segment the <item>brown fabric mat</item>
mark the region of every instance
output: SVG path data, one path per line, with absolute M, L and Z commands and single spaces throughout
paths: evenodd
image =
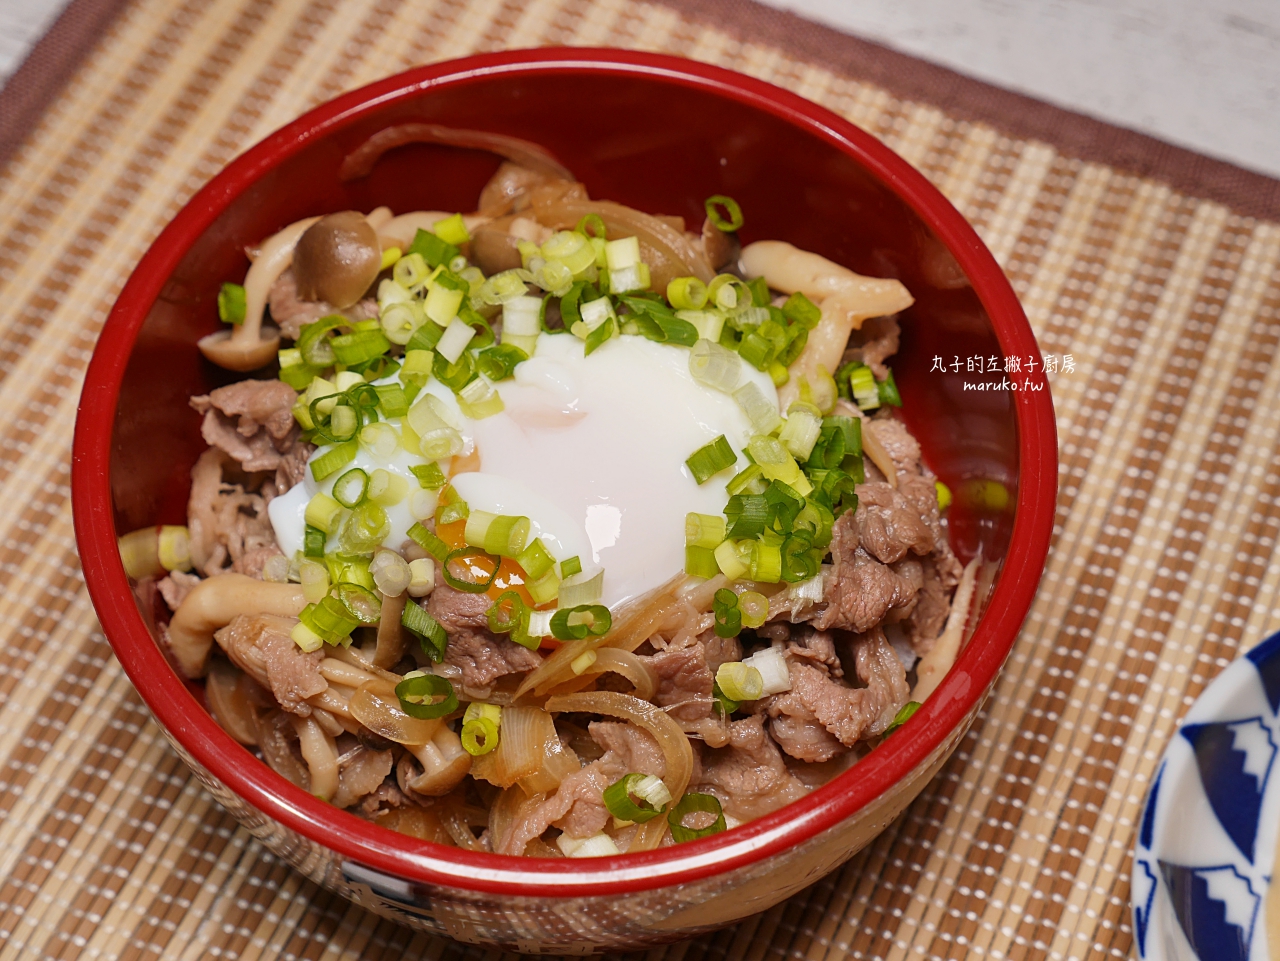
M 100 635 L 78 573 L 67 497 L 70 436 L 82 371 L 109 306 L 145 247 L 181 204 L 232 155 L 319 101 L 415 63 L 492 49 L 558 42 L 667 50 L 755 74 L 823 103 L 882 138 L 927 173 L 974 223 L 1007 271 L 1049 356 L 1063 456 L 1058 528 L 1041 591 L 993 698 L 958 752 L 903 818 L 844 868 L 781 906 L 717 935 L 650 953 L 649 958 L 1099 958 L 1130 953 L 1128 878 L 1135 815 L 1175 721 L 1212 676 L 1275 624 L 1280 571 L 1274 564 L 1280 490 L 1279 238 L 1274 182 L 1115 131 L 1079 118 L 1032 127 L 1019 99 L 756 6 L 710 0 L 667 6 L 616 0 L 136 0 L 127 3 L 15 152 L 0 181 L 0 393 L 10 414 L 0 431 L 0 563 L 0 889 L 0 958 L 478 958 L 498 955 L 409 933 L 303 881 L 265 852 L 204 793 L 157 732 Z

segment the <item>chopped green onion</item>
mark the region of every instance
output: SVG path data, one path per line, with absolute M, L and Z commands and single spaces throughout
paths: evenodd
M 591 213 L 582 217 L 574 229 L 583 235 L 604 240 L 606 236 L 606 226 L 604 220 L 599 214 Z
M 604 323 L 589 332 L 585 338 L 584 347 L 584 356 L 588 356 L 596 350 L 602 344 L 617 334 L 617 320 L 613 317 L 608 317 Z
M 356 508 L 365 499 L 369 485 L 369 476 L 363 469 L 355 468 L 345 473 L 335 481 L 333 488 L 333 498 L 345 508 Z
M 381 613 L 381 602 L 373 591 L 361 585 L 350 583 L 336 583 L 331 589 L 330 594 L 338 599 L 350 615 L 363 624 L 370 625 L 378 623 Z
M 342 505 L 332 497 L 322 492 L 318 492 L 309 501 L 304 513 L 304 519 L 307 526 L 313 529 L 318 529 L 321 533 L 329 534 L 334 532 L 336 521 L 340 518 L 342 511 Z
M 686 546 L 693 546 L 712 550 L 722 542 L 726 535 L 726 526 L 724 521 L 721 517 L 693 512 L 688 512 L 686 516 L 685 541 Z
M 707 216 L 716 228 L 724 232 L 735 232 L 743 226 L 744 220 L 741 209 L 736 201 L 726 195 L 713 195 L 705 201 L 704 206 Z M 724 207 L 724 216 L 719 212 L 718 207 Z
M 468 544 L 482 548 L 489 553 L 513 558 L 519 555 L 525 548 L 531 528 L 530 518 L 522 516 L 496 515 L 486 511 L 472 510 L 467 519 L 464 535 Z
M 513 376 L 516 367 L 530 356 L 523 349 L 505 342 L 501 345 L 489 347 L 479 352 L 476 359 L 476 367 L 481 374 L 493 381 L 501 381 Z
M 763 533 L 769 516 L 769 505 L 764 495 L 751 495 L 739 494 L 730 496 L 724 511 L 727 522 L 725 535 L 735 539 L 754 538 Z
M 638 237 L 630 236 L 606 242 L 606 263 L 609 270 L 615 272 L 635 265 L 641 262 L 641 258 Z
M 807 531 L 795 531 L 784 543 L 781 548 L 781 579 L 789 583 L 798 583 L 816 576 L 820 570 L 821 549 L 812 549 L 812 538 Z
M 311 467 L 313 478 L 317 481 L 321 481 L 354 460 L 359 451 L 359 443 L 353 440 L 336 445 L 312 462 Z
M 900 727 L 908 721 L 919 709 L 922 706 L 920 702 L 908 701 L 896 714 L 891 724 L 884 732 L 883 737 L 887 738 Z
M 401 619 L 402 626 L 418 638 L 423 650 L 437 663 L 443 660 L 448 640 L 447 634 L 442 626 L 425 610 L 418 604 L 411 601 L 405 604 Z
M 554 567 L 555 562 L 553 557 L 540 539 L 534 538 L 515 559 L 530 580 L 538 580 Z
M 377 467 L 370 476 L 366 496 L 369 500 L 385 508 L 401 503 L 409 493 L 409 484 L 402 476 Z
M 754 667 L 738 661 L 726 661 L 719 666 L 716 673 L 716 682 L 724 694 L 732 700 L 740 702 L 756 700 L 762 696 L 763 686 L 763 679 L 759 670 Z
M 432 323 L 426 323 L 425 318 L 423 323 L 415 329 L 406 346 L 406 353 L 411 351 L 432 352 L 443 334 L 442 326 Z
M 751 292 L 753 305 L 757 307 L 770 307 L 770 302 L 769 289 L 767 281 L 763 276 L 752 279 L 747 284 L 748 288 Z
M 725 329 L 725 319 L 722 313 L 712 310 L 680 310 L 676 313 L 680 319 L 690 323 L 695 327 L 700 338 L 720 343 L 722 335 Z
M 449 321 L 444 333 L 436 347 L 437 353 L 451 364 L 456 363 L 464 350 L 476 335 L 475 329 L 459 317 L 455 316 Z
M 756 494 L 763 493 L 769 484 L 764 478 L 760 466 L 751 463 L 747 468 L 737 474 L 727 483 L 726 488 L 730 495 L 742 493 Z
M 505 406 L 501 396 L 492 382 L 481 373 L 456 394 L 461 412 L 472 420 L 478 420 L 493 416 L 503 411 Z
M 636 823 L 644 823 L 662 814 L 672 799 L 670 791 L 659 777 L 641 773 L 629 773 L 602 791 L 602 799 L 608 811 L 618 820 Z
M 720 570 L 729 581 L 740 579 L 748 574 L 749 545 L 750 542 L 741 542 L 727 539 L 715 549 L 714 556 Z
M 433 225 L 433 233 L 442 240 L 451 245 L 459 246 L 469 241 L 471 237 L 468 232 L 461 214 L 457 213 L 449 217 L 439 221 Z
M 819 437 L 822 426 L 821 413 L 818 408 L 797 400 L 788 409 L 786 422 L 777 438 L 800 463 L 807 461 Z
M 310 524 L 305 526 L 303 557 L 316 558 L 324 556 L 327 536 L 326 531 Z
M 436 234 L 419 228 L 405 256 L 420 254 L 429 266 L 434 267 L 449 263 L 460 252 L 457 247 L 449 243 Z
M 438 526 L 455 522 L 459 520 L 464 520 L 470 515 L 469 507 L 453 487 L 448 487 L 442 492 L 435 519 Z
M 552 635 L 560 640 L 571 640 L 584 638 L 589 634 L 593 636 L 603 636 L 610 628 L 612 621 L 608 608 L 602 605 L 583 604 L 572 608 L 563 608 L 557 611 L 551 620 Z
M 727 394 L 733 394 L 741 377 L 741 359 L 736 353 L 706 339 L 700 339 L 693 345 L 689 358 L 689 369 L 695 380 L 704 385 Z
M 673 839 L 679 843 L 700 839 L 726 830 L 727 826 L 719 800 L 714 795 L 692 792 L 684 795 L 668 814 L 668 824 Z M 697 813 L 713 814 L 716 819 L 706 827 L 697 829 L 686 826 L 684 821 L 687 816 Z
M 780 387 L 786 384 L 790 378 L 790 374 L 787 367 L 775 360 L 768 365 L 767 371 L 775 387 Z
M 836 378 L 838 387 L 843 386 L 842 395 L 854 401 L 860 409 L 866 410 L 878 408 L 881 404 L 879 388 L 870 368 L 863 364 L 852 362 L 839 368 Z
M 388 418 L 400 418 L 407 414 L 409 407 L 408 400 L 400 384 L 378 384 L 374 386 L 379 398 L 379 404 L 384 416 Z
M 488 717 L 478 717 L 464 722 L 460 732 L 460 738 L 463 748 L 472 756 L 481 756 L 490 752 L 497 747 L 499 739 L 499 731 L 497 723 Z
M 326 316 L 310 324 L 302 325 L 295 347 L 300 350 L 303 360 L 314 366 L 324 368 L 334 363 L 335 359 L 330 340 L 325 335 L 336 327 L 347 325 L 351 322 L 343 315 L 336 314 Z
M 755 434 L 749 441 L 747 449 L 751 457 L 760 468 L 764 477 L 770 480 L 779 480 L 794 488 L 803 496 L 807 496 L 812 490 L 812 485 L 803 475 L 791 454 L 781 442 L 775 438 Z
M 700 485 L 721 471 L 733 466 L 737 459 L 723 433 L 713 441 L 695 451 L 685 462 L 696 482 Z
M 721 690 L 718 684 L 713 680 L 713 684 L 712 695 L 716 702 L 716 705 L 720 710 L 724 716 L 731 715 L 739 709 L 739 703 L 728 698 Z
M 542 576 L 527 582 L 525 586 L 534 602 L 539 605 L 546 604 L 557 598 L 559 594 L 561 583 L 561 579 L 554 569 L 549 569 Z
M 801 324 L 794 324 L 784 330 L 786 338 L 783 344 L 778 350 L 775 361 L 785 367 L 790 366 L 799 357 L 807 343 L 808 335 L 808 329 Z
M 352 366 L 370 361 L 386 353 L 391 347 L 391 343 L 380 328 L 379 330 L 363 330 L 334 337 L 330 343 L 337 361 L 348 366 Z
M 940 480 L 936 480 L 935 484 L 938 506 L 940 511 L 945 510 L 949 507 L 952 502 L 952 495 L 948 486 Z
M 430 719 L 443 717 L 457 710 L 458 706 L 457 696 L 449 679 L 434 674 L 414 673 L 409 675 L 394 688 L 403 712 L 418 719 Z
M 454 589 L 468 593 L 485 593 L 495 580 L 499 569 L 500 558 L 478 546 L 466 546 L 450 552 L 441 564 L 442 574 L 447 584 Z M 463 580 L 452 573 L 451 564 L 455 561 L 465 561 L 474 557 L 483 557 L 491 563 L 493 570 L 486 575 L 484 571 L 473 564 L 467 564 L 467 573 L 477 578 L 487 578 L 483 580 Z
M 780 545 L 763 541 L 752 541 L 750 545 L 748 572 L 748 579 L 762 583 L 776 583 L 782 579 L 782 557 Z
M 318 650 L 323 646 L 324 640 L 303 623 L 300 619 L 292 628 L 290 636 L 301 650 L 308 653 Z
M 320 602 L 306 605 L 299 615 L 299 620 L 314 634 L 330 644 L 337 644 L 347 637 L 359 624 L 358 620 L 351 615 L 338 599 L 328 593 Z
M 443 563 L 450 551 L 448 545 L 434 533 L 428 530 L 419 523 L 415 523 L 407 530 L 407 536 L 438 561 Z
M 437 461 L 461 452 L 463 445 L 462 435 L 446 418 L 450 413 L 441 399 L 434 394 L 428 393 L 417 400 L 405 417 L 407 423 L 417 436 L 419 452 L 426 461 Z
M 788 320 L 802 325 L 810 330 L 816 327 L 821 319 L 821 310 L 802 292 L 797 291 L 791 295 L 782 307 L 782 311 Z
M 697 278 L 692 276 L 674 278 L 668 285 L 666 291 L 667 298 L 673 308 L 682 309 L 700 310 L 707 302 L 707 286 Z
M 741 357 L 753 366 L 762 371 L 767 370 L 775 355 L 774 347 L 769 341 L 757 332 L 751 332 L 745 336 L 739 346 L 738 352 Z
M 354 554 L 340 553 L 325 554 L 324 560 L 329 573 L 330 579 L 334 584 L 343 583 L 356 584 L 372 590 L 376 585 L 371 573 L 371 558 Z
M 217 308 L 219 317 L 222 322 L 234 325 L 242 324 L 246 315 L 246 296 L 245 289 L 242 285 L 231 283 L 222 283 L 217 299 Z
M 359 554 L 372 553 L 390 533 L 390 523 L 385 511 L 381 506 L 367 501 L 347 515 L 339 533 L 339 544 L 345 550 Z
M 769 610 L 769 602 L 766 596 L 758 592 L 748 591 L 739 596 L 738 605 L 744 627 L 754 629 L 763 625 L 767 621 Z
M 686 545 L 685 552 L 685 573 L 691 576 L 706 578 L 714 577 L 720 572 L 713 549 L 690 545 Z
M 575 555 L 560 562 L 560 571 L 561 577 L 566 579 L 582 572 L 582 566 L 579 556 Z
M 494 602 L 486 612 L 489 628 L 493 633 L 509 633 L 519 626 L 527 608 L 519 594 L 514 591 L 505 591 Z
M 473 355 L 469 352 L 463 352 L 455 363 L 451 363 L 442 355 L 436 354 L 433 361 L 433 373 L 437 379 L 456 393 L 460 390 L 476 376 L 474 368 Z
M 422 489 L 439 490 L 448 482 L 438 463 L 431 462 L 426 464 L 410 466 L 410 470 L 417 479 Z
M 721 589 L 715 593 L 713 600 L 714 629 L 717 636 L 724 638 L 735 637 L 740 633 L 742 626 L 742 619 L 738 604 L 738 596 L 733 590 Z
M 892 370 L 888 370 L 885 380 L 878 382 L 877 386 L 880 403 L 885 406 L 902 407 L 901 397 L 895 383 Z

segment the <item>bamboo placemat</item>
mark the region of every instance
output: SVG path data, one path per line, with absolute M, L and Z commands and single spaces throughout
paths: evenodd
M 145 247 L 184 201 L 237 152 L 315 103 L 413 64 L 498 48 L 564 43 L 660 49 L 718 63 L 794 89 L 869 129 L 926 172 L 976 225 L 1019 291 L 1044 351 L 1059 359 L 1051 378 L 1061 440 L 1061 494 L 1054 546 L 1037 600 L 991 702 L 946 768 L 900 821 L 843 869 L 786 903 L 729 931 L 649 954 L 650 958 L 1099 958 L 1130 953 L 1128 877 L 1134 820 L 1154 766 L 1179 716 L 1215 674 L 1274 626 L 1280 567 L 1272 566 L 1280 495 L 1279 233 L 1277 183 L 1006 94 L 750 4 L 711 0 L 668 6 L 614 0 L 137 0 L 126 4 L 61 90 L 24 88 L 25 104 L 49 104 L 0 176 L 0 444 L 0 642 L 0 958 L 473 958 L 497 956 L 399 929 L 302 880 L 264 850 L 208 797 L 159 735 L 100 634 L 78 572 L 68 496 L 70 438 L 82 372 L 109 307 Z

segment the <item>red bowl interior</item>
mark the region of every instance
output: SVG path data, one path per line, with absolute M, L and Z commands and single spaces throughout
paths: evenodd
M 1047 553 L 1056 493 L 1056 444 L 1051 400 L 1041 374 L 1032 377 L 1042 390 L 972 392 L 963 381 L 1001 381 L 1002 374 L 973 375 L 964 368 L 969 357 L 1039 356 L 1033 335 L 1001 270 L 966 222 L 923 177 L 879 142 L 823 108 L 771 85 L 715 67 L 661 55 L 606 50 L 548 49 L 486 55 L 416 69 L 343 96 L 308 113 L 238 158 L 185 206 L 140 262 L 105 325 L 87 375 L 76 427 L 72 481 L 76 531 L 87 584 L 107 636 L 126 671 L 159 720 L 209 772 L 264 814 L 350 858 L 402 877 L 470 889 L 540 896 L 607 894 L 651 888 L 725 871 L 784 849 L 851 815 L 912 770 L 956 728 L 990 687 L 1029 608 Z M 952 538 L 959 554 L 1005 560 L 975 635 L 940 688 L 895 738 L 831 784 L 782 810 L 722 835 L 649 853 L 583 861 L 537 861 L 465 852 L 395 835 L 295 789 L 222 732 L 167 664 L 141 618 L 116 551 L 116 534 L 154 523 L 184 523 L 190 468 L 204 446 L 189 398 L 235 378 L 203 361 L 194 341 L 219 326 L 214 305 L 218 286 L 248 269 L 241 248 L 304 216 L 344 209 L 473 209 L 479 191 L 500 161 L 484 152 L 427 145 L 404 146 L 386 155 L 368 178 L 343 184 L 336 174 L 344 156 L 382 126 L 411 120 L 498 131 L 542 143 L 580 177 L 592 195 L 701 222 L 703 198 L 718 192 L 736 197 L 747 215 L 742 239 L 782 238 L 867 274 L 900 277 L 917 299 L 903 317 L 903 347 L 892 361 L 907 419 L 934 470 L 960 495 L 952 511 Z M 971 283 L 954 290 L 931 285 L 941 251 L 949 252 Z M 972 480 L 997 480 L 1011 493 L 1006 509 L 963 495 Z

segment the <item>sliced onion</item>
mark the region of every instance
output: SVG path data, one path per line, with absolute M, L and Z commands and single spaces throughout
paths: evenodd
M 573 750 L 563 744 L 552 723 L 550 734 L 543 741 L 543 756 L 541 768 L 533 774 L 521 779 L 518 783 L 521 789 L 528 794 L 548 794 L 554 791 L 567 776 L 581 769 L 581 761 Z
M 436 810 L 413 806 L 409 806 L 388 811 L 376 818 L 375 823 L 402 834 L 443 845 L 454 846 L 456 842 L 444 825 Z
M 351 696 L 349 708 L 352 716 L 372 732 L 395 742 L 408 745 L 422 745 L 430 741 L 442 723 L 442 719 L 421 719 L 412 717 L 401 709 L 394 684 L 382 678 L 376 678 L 365 683 Z
M 384 153 L 394 148 L 411 143 L 429 143 L 483 150 L 498 154 L 522 166 L 554 178 L 572 181 L 575 177 L 544 148 L 534 143 L 517 138 L 485 131 L 456 129 L 440 125 L 424 123 L 406 123 L 385 128 L 374 134 L 344 158 L 339 174 L 343 182 L 367 176 Z
M 644 701 L 651 701 L 658 688 L 658 677 L 634 652 L 606 648 L 597 650 L 595 662 L 582 673 L 581 678 L 596 676 L 608 672 L 618 673 L 631 682 L 635 688 L 634 695 Z
M 472 811 L 458 803 L 445 803 L 437 807 L 441 824 L 449 835 L 458 846 L 473 851 L 487 851 L 486 847 L 472 833 L 470 823 L 473 819 L 466 816 Z M 477 823 L 482 825 L 487 823 L 487 816 L 481 816 Z
M 294 752 L 293 743 L 299 739 L 291 721 L 291 716 L 282 711 L 275 711 L 264 719 L 259 729 L 259 746 L 265 760 L 272 769 L 303 790 L 310 790 L 310 775 L 307 767 Z
M 505 790 L 522 779 L 537 774 L 542 768 L 546 754 L 548 737 L 558 740 L 551 715 L 538 707 L 512 706 L 502 709 L 499 744 L 496 749 L 474 759 L 471 771 L 473 778 L 488 781 Z
M 693 753 L 689 740 L 672 718 L 655 705 L 632 696 L 613 692 L 584 692 L 549 698 L 545 706 L 549 713 L 574 712 L 598 714 L 623 718 L 645 729 L 656 739 L 663 754 L 666 767 L 663 780 L 676 804 L 683 795 L 692 773 Z M 666 820 L 656 818 L 641 827 L 631 845 L 631 850 L 650 850 L 657 847 L 666 831 Z
M 205 689 L 207 700 L 214 718 L 223 729 L 241 744 L 253 746 L 258 743 L 258 724 L 257 713 L 247 685 L 256 683 L 232 664 L 218 657 L 211 661 Z

